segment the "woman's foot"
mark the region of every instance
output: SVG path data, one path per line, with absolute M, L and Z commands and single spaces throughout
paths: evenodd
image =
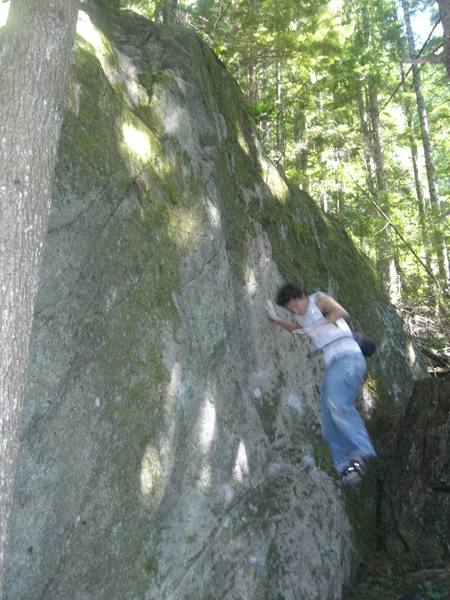
M 361 483 L 364 476 L 364 465 L 363 461 L 359 460 L 357 461 L 355 460 L 348 466 L 342 474 L 342 479 L 341 479 L 343 487 L 357 487 Z

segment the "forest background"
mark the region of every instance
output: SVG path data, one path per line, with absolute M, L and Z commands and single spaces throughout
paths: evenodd
M 450 279 L 448 252 L 449 237 L 450 153 L 450 87 L 445 43 L 450 10 L 448 0 L 335 0 L 159 0 L 107 0 L 108 4 L 132 9 L 154 20 L 191 27 L 207 41 L 238 81 L 247 99 L 249 110 L 256 122 L 265 152 L 286 175 L 314 198 L 328 215 L 343 226 L 361 250 L 375 261 L 395 305 L 441 307 L 445 305 Z

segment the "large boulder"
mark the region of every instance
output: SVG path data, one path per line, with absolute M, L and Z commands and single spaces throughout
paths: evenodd
M 215 599 L 337 599 L 351 571 L 352 557 L 373 525 L 373 500 L 346 502 L 320 435 L 318 389 L 323 364 L 307 340 L 295 338 L 270 324 L 262 306 L 283 280 L 290 279 L 331 292 L 348 308 L 355 322 L 379 342 L 363 395 L 363 407 L 382 423 L 401 406 L 423 369 L 368 261 L 356 251 L 346 234 L 323 215 L 307 195 L 289 185 L 263 156 L 238 87 L 209 48 L 190 31 L 159 27 L 132 13 L 115 14 L 86 3 L 81 12 L 44 261 L 35 314 L 13 512 L 11 516 L 5 590 L 8 600 Z

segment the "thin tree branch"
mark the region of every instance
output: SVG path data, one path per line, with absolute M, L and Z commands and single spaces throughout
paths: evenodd
M 400 82 L 396 87 L 394 91 L 386 102 L 381 108 L 379 112 L 381 113 L 395 96 L 400 88 L 403 84 L 412 70 L 412 64 L 411 65 L 406 73 L 402 78 Z M 439 18 L 434 25 L 426 40 L 419 51 L 415 60 L 419 59 L 420 55 L 431 38 L 436 28 L 440 22 Z M 440 46 L 437 48 L 438 50 Z M 413 63 L 412 59 L 411 63 Z
M 445 220 L 448 215 L 449 217 L 450 213 L 450 209 L 440 215 L 435 219 L 432 222 L 436 224 L 441 222 Z
M 367 197 L 377 211 L 386 221 L 392 228 L 420 264 L 442 292 L 444 291 L 440 283 L 432 272 L 422 260 L 408 241 L 404 237 L 395 225 L 367 191 L 360 185 L 341 163 L 343 169 L 363 195 Z
M 226 14 L 228 10 L 231 5 L 231 0 L 228 1 L 226 5 L 225 4 L 222 0 L 217 18 L 213 26 L 211 33 L 213 36 L 219 23 L 223 18 Z
M 444 64 L 443 53 L 442 53 L 438 55 L 432 54 L 428 55 L 421 58 L 419 57 L 412 59 L 409 61 L 413 64 L 422 64 L 426 63 L 431 64 Z M 435 51 L 443 47 L 443 44 L 441 44 L 433 51 Z
M 375 236 L 373 237 L 380 235 L 383 231 L 389 227 L 389 222 L 387 222 L 380 230 L 373 234 Z

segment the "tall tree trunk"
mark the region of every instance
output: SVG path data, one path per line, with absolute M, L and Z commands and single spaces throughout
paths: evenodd
M 409 136 L 409 141 L 411 156 L 411 160 L 413 172 L 419 219 L 420 232 L 425 254 L 425 262 L 429 270 L 431 271 L 431 263 L 429 251 L 429 238 L 426 223 L 427 219 L 426 214 L 426 206 L 419 174 L 418 157 L 418 151 L 416 141 L 412 132 Z M 408 126 L 412 131 L 412 121 L 410 115 L 407 115 L 407 120 Z
M 24 386 L 34 302 L 51 198 L 53 175 L 63 113 L 63 102 L 75 33 L 79 0 L 12 0 L 8 20 L 1 34 L 0 73 L 0 278 L 0 395 L 1 399 L 0 416 L 1 443 L 0 460 L 0 583 L 2 579 L 7 535 L 7 521 L 11 502 L 18 443 L 18 432 L 22 392 Z
M 417 206 L 419 218 L 419 223 L 421 238 L 425 256 L 425 263 L 429 271 L 432 271 L 431 267 L 430 250 L 430 242 L 426 225 L 426 214 L 427 212 L 419 171 L 418 150 L 414 130 L 412 109 L 409 101 L 405 100 L 403 103 L 403 108 L 406 118 L 408 129 L 408 134 L 415 190 L 417 201 Z M 406 94 L 407 92 L 405 78 L 405 71 L 402 63 L 400 67 L 401 78 L 403 82 L 403 88 Z
M 320 194 L 320 201 L 321 207 L 324 213 L 327 213 L 328 211 L 328 194 L 326 190 L 324 188 Z
M 284 158 L 284 145 L 285 141 L 284 136 L 284 127 L 283 104 L 282 70 L 280 61 L 276 61 L 275 70 L 276 82 L 276 148 L 281 157 Z
M 306 136 L 306 118 L 304 112 L 299 108 L 297 108 L 295 121 L 294 122 L 294 137 L 296 141 L 295 162 L 296 171 L 299 175 L 300 180 L 299 184 L 302 190 L 309 193 L 310 184 L 308 174 L 308 164 L 309 160 L 308 151 L 302 142 Z
M 252 62 L 248 68 L 248 79 L 249 99 L 252 104 L 256 104 L 258 100 L 259 95 L 258 82 L 258 77 L 257 66 L 255 62 Z
M 176 23 L 177 18 L 178 0 L 158 0 L 156 4 L 154 16 L 155 21 L 160 22 L 162 21 L 165 25 L 170 25 Z
M 335 214 L 337 215 L 346 213 L 345 212 L 346 207 L 345 202 L 345 192 L 343 184 L 341 181 L 335 181 L 334 189 L 335 199 L 336 197 L 335 204 Z
M 201 16 L 205 18 L 207 18 L 209 14 L 209 11 L 211 7 L 211 3 L 210 0 L 197 0 L 196 7 L 196 12 Z
M 433 232 L 433 248 L 437 258 L 439 274 L 440 279 L 447 285 L 450 281 L 449 265 L 446 245 L 439 224 L 435 223 L 441 208 L 437 185 L 437 180 L 435 171 L 432 147 L 429 130 L 427 113 L 424 98 L 422 93 L 421 78 L 419 68 L 414 62 L 412 66 L 413 81 L 417 104 L 422 141 L 424 153 L 433 224 L 431 225 Z M 402 0 L 402 6 L 404 17 L 409 49 L 410 59 L 413 60 L 417 57 L 413 32 L 411 24 L 409 4 L 409 0 Z
M 360 85 L 358 89 L 358 105 L 362 133 L 364 138 L 365 158 L 368 176 L 368 186 L 374 200 L 388 218 L 390 217 L 389 197 L 379 114 L 378 93 L 376 85 L 373 79 L 369 77 L 367 87 L 367 100 Z M 393 241 L 392 228 L 390 224 L 384 224 L 378 235 L 376 252 L 378 266 L 391 301 L 395 304 L 400 299 L 401 285 L 399 274 L 397 253 Z M 373 39 L 369 6 L 364 2 L 362 8 L 360 33 L 364 42 L 365 47 L 373 50 Z M 366 120 L 366 110 L 368 115 Z
M 450 77 L 450 0 L 437 0 L 438 5 L 439 9 L 440 19 L 443 29 L 444 39 L 444 47 L 442 55 L 442 59 L 443 61 L 449 77 Z
M 387 216 L 390 218 L 390 212 L 388 188 L 384 156 L 383 145 L 381 137 L 377 88 L 373 82 L 369 81 L 368 91 L 369 101 L 369 113 L 371 125 L 372 141 L 376 168 L 377 194 L 377 199 L 379 204 Z M 390 298 L 395 305 L 400 298 L 401 290 L 399 273 L 397 267 L 398 263 L 398 259 L 393 241 L 392 229 L 389 223 L 380 234 L 379 253 L 379 263 L 383 278 L 387 285 Z
M 376 174 L 377 186 L 379 190 L 384 196 L 382 200 L 384 209 L 388 209 L 387 202 L 387 190 L 388 190 L 383 147 L 381 136 L 378 97 L 378 91 L 375 85 L 371 82 L 369 82 L 368 91 L 368 106 L 370 119 L 374 157 L 376 168 Z
M 366 108 L 364 99 L 364 95 L 361 85 L 358 85 L 357 90 L 357 98 L 360 123 L 360 127 L 363 139 L 363 152 L 367 175 L 367 184 L 369 191 L 373 197 L 376 197 L 375 169 L 374 152 L 370 133 L 366 118 Z

